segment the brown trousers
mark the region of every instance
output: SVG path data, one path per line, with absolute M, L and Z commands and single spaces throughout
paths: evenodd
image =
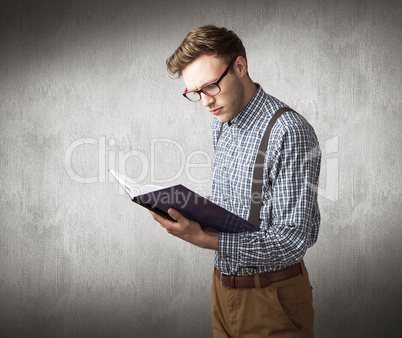
M 266 288 L 234 289 L 223 287 L 217 277 L 213 273 L 212 294 L 212 308 L 213 338 L 234 337 L 245 338 L 258 337 L 289 337 L 309 338 L 313 337 L 314 313 L 312 302 L 312 290 L 304 263 L 302 261 L 302 274 L 283 281 L 271 284 Z M 257 274 L 254 278 L 260 278 Z

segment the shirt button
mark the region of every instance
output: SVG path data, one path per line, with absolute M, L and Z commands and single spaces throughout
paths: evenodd
M 223 200 L 226 201 L 227 199 L 227 197 L 224 197 Z
M 237 138 L 233 137 L 233 141 L 237 140 L 235 139 Z
M 227 166 L 223 167 L 223 170 L 226 171 L 226 167 Z

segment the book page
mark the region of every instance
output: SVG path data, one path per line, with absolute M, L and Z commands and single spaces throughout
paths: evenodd
M 138 193 L 135 196 L 151 192 L 156 191 L 164 188 L 162 187 L 161 187 L 153 185 L 147 185 L 143 186 L 138 189 Z
M 135 182 L 131 179 L 128 177 L 113 170 L 109 170 L 110 173 L 116 180 L 131 199 L 139 195 L 159 190 L 163 188 L 158 186 L 152 185 L 148 185 L 142 186 Z

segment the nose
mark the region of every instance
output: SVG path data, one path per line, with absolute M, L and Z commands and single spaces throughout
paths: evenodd
M 215 100 L 214 96 L 210 96 L 206 95 L 203 93 L 201 93 L 201 97 L 202 105 L 203 103 L 204 107 L 208 107 L 209 106 L 215 102 Z

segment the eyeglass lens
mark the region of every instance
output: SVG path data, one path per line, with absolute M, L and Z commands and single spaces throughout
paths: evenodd
M 220 88 L 215 84 L 211 84 L 207 86 L 203 88 L 202 87 L 202 91 L 205 95 L 209 96 L 213 96 L 216 95 L 220 92 Z M 199 101 L 201 98 L 201 94 L 198 92 L 188 92 L 187 94 L 186 92 L 186 97 L 190 99 L 192 101 Z

